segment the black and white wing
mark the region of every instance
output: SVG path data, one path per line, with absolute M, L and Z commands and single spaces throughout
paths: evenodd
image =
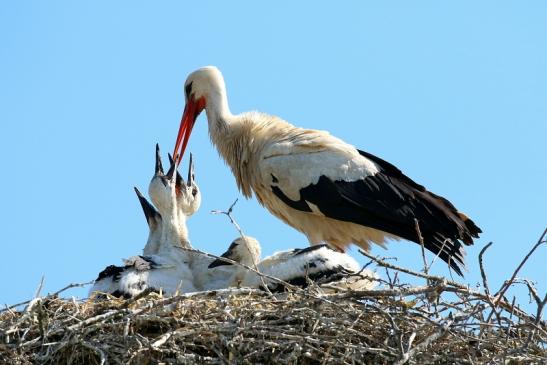
M 262 174 L 264 180 L 268 179 L 273 194 L 288 207 L 299 211 L 328 217 L 337 220 L 354 223 L 392 234 L 405 239 L 419 243 L 415 220 L 417 220 L 422 234 L 425 248 L 437 255 L 461 275 L 460 264 L 464 264 L 464 254 L 462 243 L 471 244 L 481 231 L 471 220 L 461 213 L 446 199 L 428 191 L 422 186 L 416 183 L 391 164 L 369 153 L 355 149 L 348 151 L 346 144 L 343 148 L 317 148 L 307 153 L 285 154 L 272 157 L 264 161 Z

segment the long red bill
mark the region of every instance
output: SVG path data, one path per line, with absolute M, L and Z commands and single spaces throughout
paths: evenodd
M 181 120 L 181 122 L 177 138 L 173 154 L 176 164 L 179 165 L 184 154 L 194 125 L 199 114 L 205 109 L 206 103 L 205 97 L 200 97 L 197 101 L 192 97 L 187 101 Z
M 193 97 L 189 98 L 184 109 L 180 123 L 179 133 L 177 137 L 177 141 L 175 144 L 175 150 L 172 152 L 175 159 L 175 163 L 178 165 L 182 159 L 190 138 L 190 134 L 192 134 L 192 130 L 198 116 L 205 108 L 206 102 L 205 97 L 202 96 L 196 101 Z
M 197 116 L 195 112 L 195 104 L 193 100 L 189 100 L 186 105 L 182 116 L 178 134 L 173 154 L 175 162 L 178 165 L 181 161 L 185 151 L 195 120 Z

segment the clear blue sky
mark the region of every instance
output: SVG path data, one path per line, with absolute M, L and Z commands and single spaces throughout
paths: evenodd
M 3 4 L 0 13 L 0 153 L 2 206 L 0 210 L 2 258 L 0 268 L 0 303 L 12 303 L 30 298 L 45 274 L 44 292 L 53 291 L 71 282 L 91 281 L 107 264 L 119 264 L 121 259 L 140 252 L 147 238 L 147 227 L 132 186 L 146 190 L 153 171 L 154 145 L 158 141 L 166 152 L 172 150 L 184 102 L 183 83 L 188 73 L 203 65 L 217 65 L 225 75 L 232 112 L 240 112 L 254 109 L 275 114 L 299 126 L 327 130 L 354 145 L 385 158 L 431 190 L 445 196 L 473 218 L 485 232 L 475 246 L 468 248 L 469 272 L 464 279 L 473 285 L 480 281 L 476 256 L 485 243 L 496 242 L 485 257 L 493 288 L 507 278 L 547 224 L 547 3 L 543 1 L 455 1 L 346 2 L 327 7 L 316 2 L 276 2 L 276 6 L 255 2 L 191 2 L 97 1 L 93 2 L 15 1 Z M 226 209 L 239 195 L 233 178 L 208 140 L 204 115 L 196 124 L 189 148 L 196 156 L 197 178 L 203 193 L 203 208 L 188 222 L 194 246 L 219 254 L 237 234 L 224 217 L 208 214 L 211 209 Z M 255 200 L 240 200 L 234 213 L 246 233 L 259 238 L 267 255 L 278 249 L 307 246 L 305 237 L 269 215 Z M 419 246 L 407 243 L 392 243 L 387 252 L 375 247 L 374 254 L 398 257 L 400 265 L 421 269 Z M 547 247 L 542 248 L 530 261 L 521 274 L 539 282 L 540 292 L 547 290 Z M 448 274 L 440 261 L 434 267 L 435 273 Z M 71 292 L 82 297 L 88 289 Z

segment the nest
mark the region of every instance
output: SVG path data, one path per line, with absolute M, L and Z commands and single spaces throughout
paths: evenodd
M 545 234 L 497 293 L 490 293 L 485 273 L 481 291 L 426 273 L 410 271 L 369 255 L 371 263 L 385 270 L 388 279 L 380 283 L 378 289 L 362 291 L 336 290 L 315 285 L 274 295 L 266 291 L 238 288 L 165 297 L 155 293 L 145 293 L 128 301 L 117 299 L 76 301 L 59 298 L 59 293 L 27 301 L 25 310 L 17 311 L 15 306 L 4 309 L 0 314 L 0 363 L 21 364 L 33 363 L 54 364 L 124 364 L 179 363 L 243 364 L 260 363 L 345 364 L 364 363 L 385 364 L 504 363 L 508 364 L 545 363 L 547 356 L 547 324 L 540 319 L 547 297 L 541 299 L 528 281 L 531 296 L 537 303 L 537 313 L 528 314 L 506 299 L 505 292 L 520 280 L 515 277 L 525 261 L 540 244 L 545 242 Z M 423 279 L 424 286 L 410 286 L 401 279 L 409 275 Z

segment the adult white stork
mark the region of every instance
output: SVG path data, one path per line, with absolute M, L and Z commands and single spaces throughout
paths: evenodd
M 376 156 L 360 150 L 324 131 L 299 128 L 277 117 L 256 112 L 250 112 L 234 115 L 230 112 L 223 76 L 216 67 L 209 66 L 196 70 L 189 75 L 185 83 L 186 102 L 174 151 L 177 161 L 182 158 L 197 117 L 204 109 L 207 115 L 210 138 L 233 173 L 240 191 L 249 199 L 254 193 L 260 203 L 281 220 L 305 234 L 312 246 L 324 242 L 342 251 L 353 242 L 368 251 L 371 241 L 382 246 L 387 238 L 402 238 L 420 243 L 414 219 L 418 221 L 425 247 L 449 264 L 461 276 L 460 264 L 465 264 L 462 242 L 470 246 L 481 231 L 472 220 L 458 210 L 446 199 L 430 192 L 402 173 L 398 168 Z

